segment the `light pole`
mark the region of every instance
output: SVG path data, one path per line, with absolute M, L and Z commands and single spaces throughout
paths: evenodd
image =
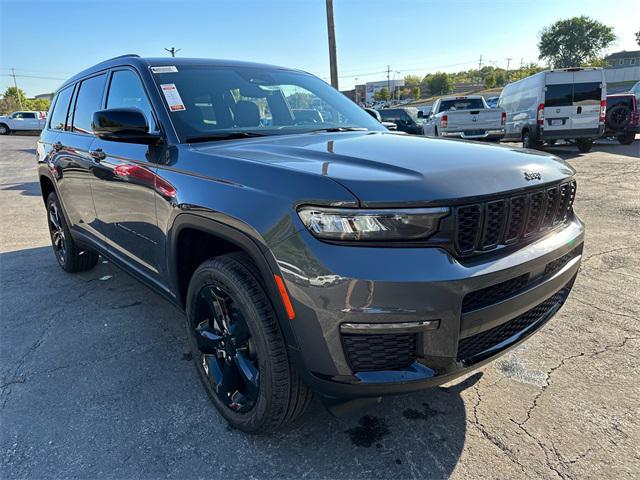
M 337 62 L 336 51 L 335 30 L 333 12 L 333 0 L 326 0 L 326 9 L 327 19 L 328 37 L 329 49 L 330 65 L 331 85 L 338 90 L 338 81 Z

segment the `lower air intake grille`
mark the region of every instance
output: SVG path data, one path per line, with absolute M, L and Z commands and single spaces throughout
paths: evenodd
M 343 343 L 346 355 L 352 369 L 357 372 L 388 370 L 399 370 L 407 367 L 415 361 L 416 355 L 416 334 L 381 334 L 377 335 L 342 335 Z
M 491 329 L 463 339 L 459 341 L 457 360 L 467 363 L 473 363 L 473 358 L 479 354 L 501 343 L 537 323 L 561 302 L 566 293 L 563 290 L 521 315 L 503 324 Z

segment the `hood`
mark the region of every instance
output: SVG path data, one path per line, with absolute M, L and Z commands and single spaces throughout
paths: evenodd
M 401 135 L 384 132 L 343 132 L 277 136 L 241 141 L 232 141 L 193 145 L 194 149 L 203 153 L 234 157 L 328 177 L 341 184 L 355 195 L 363 206 L 418 204 L 494 194 L 561 180 L 574 174 L 573 168 L 557 157 L 540 152 L 489 144 Z

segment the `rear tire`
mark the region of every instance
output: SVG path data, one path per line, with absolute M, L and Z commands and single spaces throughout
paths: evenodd
M 72 237 L 65 218 L 63 211 L 56 193 L 52 192 L 48 196 L 46 204 L 47 210 L 47 219 L 53 250 L 59 265 L 65 271 L 72 273 L 84 271 L 92 269 L 98 263 L 98 255 L 92 251 L 79 249 Z
M 0 123 L 0 135 L 9 135 L 11 132 L 10 128 L 5 124 L 4 123 Z
M 522 133 L 522 144 L 523 148 L 531 149 L 535 149 L 540 148 L 541 144 L 541 143 L 533 138 L 529 130 L 524 130 Z
M 582 153 L 587 153 L 592 149 L 593 145 L 593 140 L 587 139 L 589 140 L 577 140 L 576 143 L 578 150 Z
M 313 394 L 301 381 L 294 369 L 288 355 L 286 344 L 273 308 L 253 269 L 247 266 L 248 259 L 235 253 L 207 260 L 196 269 L 190 281 L 187 296 L 186 325 L 194 363 L 207 393 L 218 411 L 232 427 L 248 433 L 259 434 L 269 433 L 284 426 L 303 414 L 313 399 Z
M 635 133 L 633 132 L 628 132 L 617 137 L 618 142 L 623 145 L 629 145 L 633 143 L 635 139 Z

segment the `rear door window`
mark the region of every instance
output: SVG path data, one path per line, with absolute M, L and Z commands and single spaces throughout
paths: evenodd
M 545 106 L 550 107 L 572 106 L 573 102 L 573 84 L 569 83 L 565 84 L 546 85 Z
M 83 81 L 80 85 L 80 89 L 77 95 L 73 120 L 72 131 L 77 133 L 88 134 L 92 134 L 92 128 L 91 126 L 93 114 L 97 111 L 101 109 L 102 104 L 104 87 L 106 74 L 102 74 Z
M 64 130 L 70 101 L 73 91 L 73 87 L 70 86 L 59 92 L 55 101 L 53 110 L 50 117 L 49 127 L 54 130 Z
M 587 83 L 575 83 L 573 87 L 573 105 L 599 105 L 601 101 L 602 91 L 600 82 L 591 82 Z

